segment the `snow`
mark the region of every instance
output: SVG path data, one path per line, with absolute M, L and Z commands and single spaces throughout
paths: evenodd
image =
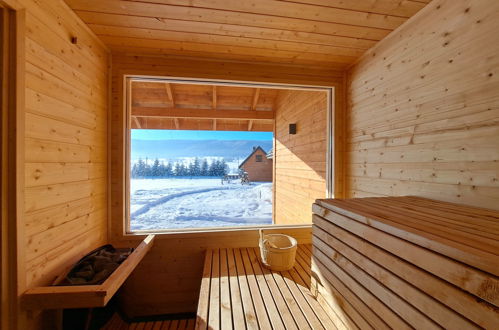
M 213 227 L 272 224 L 272 183 L 252 183 L 248 185 L 241 185 L 239 180 L 234 180 L 230 183 L 221 184 L 221 178 L 168 178 L 164 179 L 132 179 L 130 204 L 131 210 L 131 230 L 138 230 Z

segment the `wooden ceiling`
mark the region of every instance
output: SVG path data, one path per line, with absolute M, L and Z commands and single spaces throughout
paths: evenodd
M 163 54 L 229 60 L 301 65 L 344 69 L 355 61 L 359 56 L 425 6 L 430 0 L 203 0 L 65 0 L 69 5 L 109 47 L 112 51 L 133 54 Z
M 192 130 L 219 130 L 242 131 L 273 131 L 274 115 L 274 103 L 279 91 L 275 89 L 244 87 L 205 85 L 181 84 L 162 82 L 152 82 L 136 81 L 132 83 L 131 118 L 131 128 L 136 129 L 169 129 Z

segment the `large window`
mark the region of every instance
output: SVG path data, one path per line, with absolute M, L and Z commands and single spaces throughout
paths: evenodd
M 271 159 L 266 159 L 266 151 L 272 149 L 273 133 L 269 132 L 185 131 L 136 129 L 132 131 L 131 147 L 130 186 L 130 227 L 131 231 L 161 229 L 197 228 L 272 224 L 272 170 Z M 256 168 L 249 160 L 262 162 L 262 166 Z M 269 164 L 263 164 L 264 157 Z
M 126 140 L 126 215 L 125 232 L 193 229 L 310 223 L 310 206 L 315 199 L 332 196 L 333 165 L 332 120 L 332 90 L 326 88 L 259 85 L 247 83 L 213 82 L 125 76 Z M 293 132 L 289 130 L 291 123 L 299 128 Z

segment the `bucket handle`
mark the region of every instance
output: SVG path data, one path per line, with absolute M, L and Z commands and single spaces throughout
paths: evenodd
M 259 229 L 259 237 L 260 245 L 264 246 L 263 245 L 263 239 L 264 235 L 263 233 L 263 229 Z

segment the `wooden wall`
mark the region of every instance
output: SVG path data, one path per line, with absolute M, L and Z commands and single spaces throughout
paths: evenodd
M 124 134 L 123 101 L 121 93 L 123 86 L 123 74 L 166 76 L 243 81 L 334 86 L 341 90 L 343 83 L 343 73 L 326 69 L 286 66 L 198 60 L 166 56 L 158 57 L 150 57 L 119 54 L 112 54 L 112 67 L 111 174 L 111 212 L 110 233 L 112 241 L 117 244 L 135 244 L 140 237 L 124 236 L 125 196 L 124 185 L 124 159 L 125 155 Z M 129 316 L 137 316 L 186 312 L 195 312 L 199 292 L 204 250 L 209 247 L 220 246 L 234 247 L 253 246 L 257 243 L 257 232 L 253 229 L 204 233 L 163 234 L 158 236 L 151 251 L 127 281 L 122 291 L 121 305 Z M 309 242 L 311 237 L 309 226 L 288 232 L 297 237 L 303 242 Z M 340 106 L 343 100 L 341 94 L 337 101 Z M 310 204 L 306 208 L 311 215 Z
M 62 0 L 41 1 L 23 0 L 19 4 L 26 9 L 26 31 L 25 46 L 26 52 L 25 174 L 25 244 L 24 257 L 26 265 L 26 288 L 50 284 L 61 272 L 91 250 L 107 242 L 107 120 L 108 98 L 108 52 L 96 37 L 67 6 Z M 71 36 L 77 37 L 77 44 L 71 44 Z M 26 328 L 35 327 L 33 323 Z
M 388 195 L 414 195 L 490 208 L 499 209 L 499 47 L 497 36 L 499 25 L 499 2 L 494 0 L 472 0 L 468 1 L 434 0 L 413 18 L 367 53 L 350 71 L 348 77 L 348 93 L 347 184 L 349 197 Z
M 287 224 L 312 223 L 311 205 L 317 198 L 326 198 L 326 169 L 327 139 L 327 92 L 282 90 L 279 94 L 276 103 L 275 146 L 274 157 L 275 171 L 274 190 L 274 220 L 276 224 Z M 289 134 L 289 126 L 292 122 L 297 124 L 297 134 L 293 135 Z
M 178 77 L 258 82 L 314 85 L 334 87 L 338 92 L 335 100 L 338 111 L 338 117 L 342 113 L 344 76 L 343 72 L 321 68 L 304 68 L 293 66 L 286 66 L 219 61 L 209 61 L 197 59 L 181 58 L 169 56 L 141 56 L 126 54 L 112 54 L 112 90 L 111 133 L 111 206 L 112 217 L 117 220 L 110 223 L 112 240 L 120 240 L 125 232 L 123 220 L 125 216 L 125 190 L 124 185 L 125 179 L 125 150 L 124 137 L 125 127 L 122 92 L 124 75 L 149 75 L 171 77 Z M 342 184 L 341 175 L 338 175 L 337 192 L 342 191 Z M 337 120 L 339 140 L 343 137 L 340 129 L 341 121 Z M 340 158 L 338 157 L 336 167 L 341 168 Z

